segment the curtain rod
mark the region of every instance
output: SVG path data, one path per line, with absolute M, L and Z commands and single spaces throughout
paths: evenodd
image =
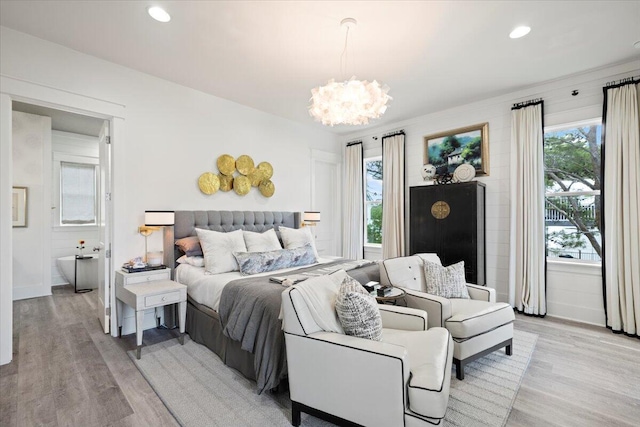
M 634 77 L 630 77 L 622 79 L 618 81 L 615 81 L 607 82 L 603 88 L 608 89 L 623 86 L 629 84 L 635 84 L 639 82 L 640 82 L 640 76 L 636 76 Z
M 538 104 L 543 103 L 543 99 L 541 98 L 536 98 L 538 99 L 534 99 L 518 103 L 514 103 L 512 109 L 513 110 L 522 108 Z
M 383 135 L 382 138 L 390 137 L 398 135 L 405 135 L 404 129 L 402 129 L 398 131 L 394 131 Z
M 347 143 L 346 146 L 348 147 L 353 145 L 362 144 L 362 143 L 361 139 L 360 141 L 355 141 Z

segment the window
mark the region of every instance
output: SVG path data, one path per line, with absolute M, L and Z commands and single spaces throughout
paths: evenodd
M 364 205 L 365 217 L 365 223 L 364 238 L 365 245 L 379 246 L 382 242 L 382 157 L 364 158 L 365 184 L 366 187 Z
M 601 119 L 545 128 L 544 141 L 545 185 L 546 189 L 545 223 L 547 256 L 551 258 L 558 258 L 599 262 L 601 258 L 600 190 L 601 186 Z
M 98 164 L 98 159 L 90 157 L 79 156 L 59 153 L 54 153 L 54 188 L 55 196 L 54 201 L 57 214 L 53 225 L 62 227 L 75 226 L 97 226 L 97 202 L 98 186 L 97 182 Z

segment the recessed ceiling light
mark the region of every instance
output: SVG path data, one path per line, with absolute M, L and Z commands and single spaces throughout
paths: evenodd
M 520 38 L 528 34 L 531 30 L 531 28 L 527 26 L 519 26 L 514 29 L 509 35 L 509 37 L 513 39 Z
M 640 40 L 639 40 L 635 42 L 633 46 L 635 47 L 633 48 L 640 49 Z
M 157 21 L 165 23 L 170 21 L 171 17 L 170 16 L 165 10 L 160 7 L 156 6 L 154 6 L 147 9 L 150 16 Z

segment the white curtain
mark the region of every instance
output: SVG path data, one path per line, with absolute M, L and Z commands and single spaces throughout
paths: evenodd
M 604 153 L 604 281 L 606 300 L 607 326 L 614 331 L 624 332 L 631 335 L 638 335 L 640 330 L 640 146 L 639 84 L 628 84 L 607 89 L 605 93 Z
M 364 200 L 363 179 L 363 151 L 362 142 L 349 145 L 346 147 L 345 158 L 345 210 L 343 232 L 343 257 L 350 259 L 362 259 L 364 254 L 363 241 L 363 204 Z
M 539 101 L 522 107 L 515 107 L 512 111 L 511 144 L 511 177 L 510 257 L 509 274 L 509 302 L 519 311 L 533 315 L 546 315 L 546 264 L 545 245 L 544 198 L 545 192 L 543 154 L 543 102 Z
M 382 247 L 384 259 L 403 256 L 405 252 L 405 241 L 404 210 L 405 206 L 404 197 L 405 190 L 404 179 L 405 150 L 404 146 L 405 138 L 404 134 L 393 135 L 382 139 L 383 161 L 383 199 L 382 222 Z

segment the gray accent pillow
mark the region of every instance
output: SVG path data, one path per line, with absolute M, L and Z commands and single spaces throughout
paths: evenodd
M 347 335 L 379 341 L 382 339 L 382 320 L 377 301 L 374 297 L 370 295 L 358 281 L 348 275 L 341 283 L 335 306 L 342 327 Z
M 189 257 L 198 256 L 203 256 L 203 253 L 198 236 L 190 236 L 188 237 L 182 238 L 175 241 L 175 245 L 183 252 Z
M 248 275 L 307 265 L 315 263 L 316 259 L 311 246 L 308 244 L 301 247 L 292 249 L 284 249 L 262 252 L 234 252 L 233 254 L 239 267 L 241 274 Z
M 427 293 L 446 298 L 457 298 L 470 299 L 466 285 L 464 265 L 464 261 L 445 267 L 429 261 L 424 260 L 424 268 Z

